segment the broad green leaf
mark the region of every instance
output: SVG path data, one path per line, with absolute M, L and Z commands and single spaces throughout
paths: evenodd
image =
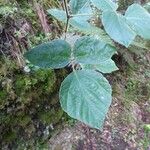
M 103 11 L 110 10 L 116 10 L 118 7 L 118 5 L 110 0 L 91 0 L 92 3 L 99 9 Z
M 121 44 L 127 47 L 131 44 L 134 39 L 136 35 L 135 33 L 130 27 L 127 23 L 125 17 L 120 14 L 115 13 L 117 12 L 110 11 L 106 11 L 104 12 L 103 12 L 102 16 L 102 20 L 104 27 L 106 31 L 110 36 L 112 39 Z
M 83 69 L 97 70 L 103 73 L 110 73 L 114 71 L 118 70 L 118 68 L 114 62 L 113 60 L 109 59 L 106 61 L 102 62 L 99 64 L 94 64 L 88 65 L 90 64 L 86 65 L 83 65 Z
M 48 13 L 60 21 L 64 22 L 65 24 L 67 20 L 66 13 L 65 11 L 57 9 L 53 8 L 55 9 L 51 9 L 47 10 Z
M 98 31 L 97 28 L 96 28 L 89 23 L 88 24 L 87 20 L 89 17 L 88 15 L 88 18 L 83 16 L 73 16 L 75 17 L 71 17 L 70 21 L 69 19 L 69 24 L 70 24 L 74 27 L 80 31 L 88 31 L 88 33 L 93 33 L 95 30 L 95 33 Z M 54 17 L 60 21 L 64 22 L 65 24 L 67 20 L 67 19 L 65 11 L 57 9 L 49 9 L 48 12 L 50 14 Z
M 129 7 L 128 8 L 125 14 L 125 16 L 129 24 L 137 33 L 137 34 L 146 39 L 150 39 L 150 15 L 143 7 L 138 4 L 134 4 Z
M 98 31 L 96 28 L 89 23 L 82 17 L 74 17 L 70 19 L 70 24 L 74 27 L 80 31 L 84 31 L 84 30 L 88 32 L 92 33 L 93 30 L 93 32 L 96 31 L 94 32 Z
M 112 92 L 111 87 L 106 79 L 101 74 L 94 71 L 86 70 L 80 70 L 72 73 L 63 81 L 60 90 L 60 102 L 63 109 L 66 112 L 72 117 L 81 121 L 91 126 L 98 129 L 101 128 L 104 122 L 105 117 L 107 113 L 111 103 L 111 94 Z
M 102 40 L 112 45 L 114 45 L 114 44 L 108 35 L 101 29 L 94 26 L 87 22 L 87 21 L 89 18 L 89 16 L 75 16 L 71 18 L 69 22 L 69 24 L 77 30 L 83 33 L 88 35 L 90 34 L 95 35 L 95 34 L 99 36 L 101 39 Z M 60 21 L 63 21 L 61 22 L 66 23 L 67 19 L 65 11 L 57 9 L 49 9 L 48 12 L 50 14 L 54 17 Z
M 69 4 L 71 8 L 72 14 L 83 14 L 81 13 L 87 14 L 91 14 L 92 12 L 92 10 L 90 6 L 90 0 L 71 0 Z
M 105 43 L 96 38 L 88 36 L 84 36 L 84 37 L 78 39 L 75 43 L 73 52 L 74 54 L 75 59 L 78 63 L 85 64 L 99 64 L 104 62 L 111 58 L 112 56 L 116 51 L 116 49 L 108 44 Z
M 32 49 L 28 52 L 25 54 L 25 58 L 30 61 L 33 65 L 43 68 L 54 68 L 52 69 L 62 68 L 66 66 L 69 62 L 70 57 L 71 53 L 71 48 L 69 44 L 63 40 L 53 40 L 53 41 L 46 43 L 44 43 Z
M 75 17 L 71 17 L 70 21 L 69 19 L 69 24 L 70 24 L 74 27 L 80 30 L 81 31 L 86 30 L 84 31 L 89 30 L 91 30 L 88 32 L 92 33 L 93 31 L 97 32 L 97 31 L 94 26 L 92 26 L 89 22 L 88 24 L 87 19 L 89 19 L 89 15 L 88 18 L 84 16 L 73 16 Z M 54 17 L 60 21 L 64 22 L 65 24 L 67 20 L 67 19 L 65 11 L 57 9 L 49 9 L 48 12 L 50 14 Z
M 112 40 L 110 38 L 106 33 L 106 32 L 99 28 L 92 25 L 85 20 L 81 19 L 84 17 L 74 17 L 70 19 L 70 23 L 74 28 L 82 33 L 86 34 L 87 35 L 95 35 L 99 36 L 99 38 L 103 41 L 112 45 L 113 47 L 114 45 L 114 44 Z

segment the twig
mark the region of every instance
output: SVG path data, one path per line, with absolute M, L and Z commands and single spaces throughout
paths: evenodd
M 67 0 L 62 1 L 64 2 L 64 6 L 66 13 L 67 18 L 65 30 L 65 40 L 66 38 L 66 34 L 68 30 L 69 24 L 70 15 L 69 12 L 67 4 Z
M 46 16 L 42 6 L 36 1 L 34 1 L 34 6 L 37 14 L 41 23 L 41 25 L 45 34 L 46 35 L 51 32 L 47 22 Z

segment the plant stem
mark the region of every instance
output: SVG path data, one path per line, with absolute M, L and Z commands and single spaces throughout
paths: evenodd
M 69 25 L 69 21 L 70 17 L 69 13 L 67 0 L 62 1 L 64 2 L 64 6 L 66 13 L 67 18 L 65 30 L 65 40 L 66 38 L 66 34 L 68 30 Z
M 67 1 L 68 0 L 64 0 L 64 5 L 67 17 L 68 18 L 69 18 L 69 14 Z

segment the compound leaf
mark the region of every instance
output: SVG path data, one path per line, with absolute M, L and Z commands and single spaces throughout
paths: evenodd
M 83 37 L 78 39 L 75 43 L 73 52 L 74 54 L 75 59 L 78 63 L 85 64 L 101 64 L 109 59 L 111 59 L 112 55 L 116 52 L 116 49 L 112 46 L 94 37 L 86 36 Z
M 66 66 L 69 62 L 70 57 L 71 53 L 71 48 L 69 44 L 63 40 L 53 40 L 53 41 L 46 43 L 44 43 L 32 49 L 25 54 L 25 58 L 30 61 L 33 65 L 38 66 L 42 68 L 54 68 L 52 69 L 62 68 Z
M 103 124 L 105 118 L 111 103 L 111 94 L 112 92 L 111 87 L 107 80 L 101 74 L 94 71 L 84 70 L 80 70 L 72 73 L 63 81 L 60 90 L 60 102 L 63 109 L 66 112 L 72 117 L 81 121 L 91 126 L 92 127 L 99 129 Z
M 118 7 L 119 6 L 110 0 L 91 0 L 92 3 L 99 9 L 103 11 L 110 10 L 116 10 Z
M 125 16 L 129 24 L 137 33 L 137 34 L 146 39 L 150 39 L 150 15 L 143 7 L 138 4 L 134 4 L 129 7 L 128 8 L 125 14 Z
M 135 33 L 130 27 L 127 23 L 125 17 L 120 14 L 115 13 L 117 12 L 110 11 L 107 11 L 103 12 L 102 16 L 102 20 L 104 27 L 106 31 L 110 36 L 113 39 L 119 43 L 122 44 L 127 47 L 131 44 L 134 39 L 136 35 Z

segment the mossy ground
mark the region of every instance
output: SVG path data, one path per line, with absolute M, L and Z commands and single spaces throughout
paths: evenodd
M 0 64 L 0 70 L 4 70 L 2 68 L 6 70 L 0 73 L 1 80 L 0 81 L 1 85 L 0 90 L 0 113 L 1 117 L 0 122 L 0 136 L 1 146 L 8 146 L 8 145 L 12 148 L 24 142 L 27 145 L 24 147 L 33 146 L 41 139 L 41 143 L 48 139 L 52 133 L 54 128 L 56 130 L 57 125 L 61 124 L 66 121 L 68 117 L 64 113 L 60 107 L 59 102 L 58 94 L 58 90 L 60 85 L 60 81 L 63 77 L 66 71 L 59 71 L 55 72 L 52 70 L 44 70 L 40 69 L 35 71 L 31 71 L 30 73 L 26 73 L 22 70 L 16 67 L 13 60 L 6 60 L 10 62 L 8 67 L 4 59 L 1 59 Z M 59 80 L 56 79 L 60 76 Z
M 2 28 L 2 32 L 0 32 L 0 42 L 1 46 L 0 57 L 0 149 L 40 149 L 47 148 L 46 141 L 52 136 L 54 131 L 60 129 L 64 122 L 68 121 L 69 117 L 64 113 L 60 107 L 58 93 L 59 87 L 61 82 L 67 74 L 67 70 L 44 70 L 35 68 L 29 64 L 25 65 L 25 61 L 23 58 L 23 54 L 27 49 L 36 45 L 42 42 L 47 41 L 57 36 L 57 30 L 51 34 L 46 35 L 43 32 L 32 2 L 31 1 L 21 0 L 23 1 L 12 0 L 9 4 L 5 1 L 0 1 L 0 31 Z M 38 2 L 46 9 L 52 6 L 58 7 L 59 5 L 58 1 L 49 1 L 45 0 Z M 55 28 L 59 27 L 60 30 L 60 25 L 54 22 Z M 25 66 L 30 70 L 29 72 L 25 70 Z M 25 33 L 23 30 L 25 26 Z

